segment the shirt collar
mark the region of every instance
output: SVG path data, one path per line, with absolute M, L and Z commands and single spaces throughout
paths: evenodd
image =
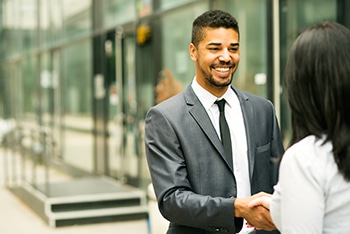
M 230 86 L 222 97 L 218 98 L 206 90 L 201 86 L 200 86 L 196 80 L 196 77 L 195 77 L 191 85 L 195 93 L 206 110 L 210 109 L 216 100 L 220 100 L 223 98 L 225 99 L 227 104 L 232 108 L 234 104 L 234 100 L 238 97 L 235 96 L 235 93 L 231 87 L 231 84 Z
M 227 104 L 228 104 L 232 109 L 237 98 L 236 94 L 235 93 L 231 87 L 231 84 L 225 93 L 221 98 L 218 99 L 220 99 L 224 98 L 225 99 Z
M 200 86 L 196 80 L 196 77 L 195 77 L 192 83 L 192 87 L 195 93 L 202 104 L 206 110 L 209 110 L 213 104 L 217 99 L 216 96 L 213 95 L 202 87 L 203 86 Z

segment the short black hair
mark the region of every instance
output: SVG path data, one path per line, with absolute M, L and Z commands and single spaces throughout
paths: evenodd
M 196 47 L 199 43 L 204 37 L 203 29 L 207 27 L 214 28 L 219 28 L 221 27 L 229 29 L 230 28 L 237 32 L 239 36 L 239 28 L 237 20 L 230 14 L 221 10 L 211 10 L 204 13 L 199 16 L 193 21 L 192 30 L 192 36 L 191 43 L 193 43 Z
M 310 27 L 301 33 L 295 41 L 289 54 L 285 70 L 284 77 L 285 86 L 292 114 L 292 144 L 309 135 L 314 135 L 319 138 L 325 135 L 328 141 L 332 141 L 334 157 L 340 171 L 344 175 L 346 179 L 350 181 L 350 30 L 341 24 L 334 22 L 326 22 Z

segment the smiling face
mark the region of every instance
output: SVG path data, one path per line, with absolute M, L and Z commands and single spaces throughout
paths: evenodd
M 191 43 L 189 50 L 191 59 L 196 63 L 196 81 L 204 88 L 214 95 L 218 97 L 222 96 L 226 91 L 232 80 L 233 75 L 237 68 L 240 59 L 239 48 L 239 35 L 235 30 L 223 28 L 211 28 L 209 27 L 204 29 L 204 35 L 203 40 L 200 41 L 197 46 Z

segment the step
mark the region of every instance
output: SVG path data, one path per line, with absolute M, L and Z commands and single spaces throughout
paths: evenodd
M 121 184 L 112 179 L 104 177 L 90 177 L 71 180 L 57 183 L 43 184 L 33 187 L 32 185 L 25 183 L 19 188 L 11 190 L 21 198 L 52 227 L 56 227 L 79 224 L 116 221 L 120 220 L 143 219 L 148 219 L 148 205 L 146 192 L 130 186 Z

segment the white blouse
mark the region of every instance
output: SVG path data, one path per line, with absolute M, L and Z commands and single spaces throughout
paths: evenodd
M 303 233 L 312 234 L 350 234 L 350 185 L 339 172 L 332 153 L 332 145 L 329 141 L 324 145 L 322 140 L 318 139 L 314 136 L 308 136 L 292 146 L 285 153 L 281 163 L 279 175 L 279 181 L 275 189 L 270 206 L 270 210 L 273 221 L 282 234 L 299 234 Z

